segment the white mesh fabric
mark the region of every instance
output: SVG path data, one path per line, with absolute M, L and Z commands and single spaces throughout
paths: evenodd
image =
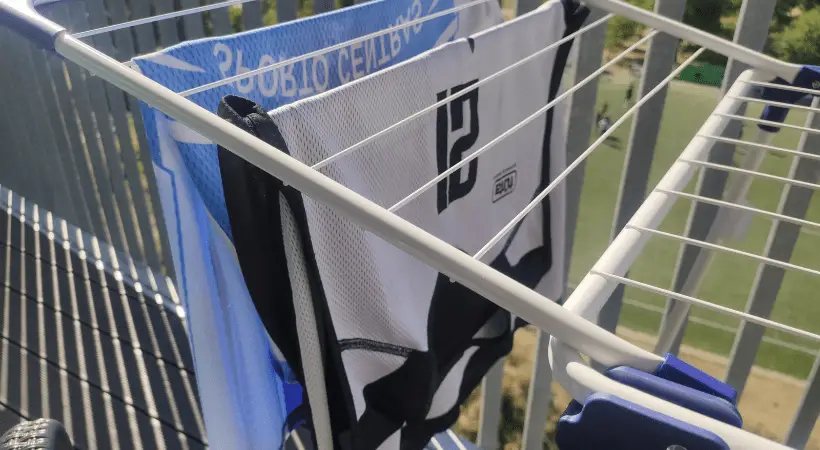
M 373 300 L 389 298 L 394 292 L 407 292 L 425 298 L 431 297 L 436 271 L 426 270 L 418 261 L 362 229 L 343 217 L 333 209 L 306 197 L 305 202 L 317 261 L 339 340 L 362 337 L 382 341 L 389 335 L 391 343 L 424 351 L 428 308 L 421 308 L 412 302 L 381 302 Z M 359 137 L 371 135 L 406 117 L 408 110 L 417 110 L 429 105 L 429 100 L 416 94 L 429 89 L 430 81 L 426 72 L 417 65 L 407 65 L 409 75 L 404 83 L 393 85 L 394 89 L 373 89 L 370 84 L 356 84 L 349 96 L 328 96 L 333 110 L 324 109 L 325 103 L 285 109 L 290 119 L 279 125 L 287 142 L 299 144 L 289 150 L 307 164 L 313 164 L 359 141 Z M 324 173 L 360 193 L 382 192 L 381 196 L 367 196 L 386 208 L 417 187 L 421 180 L 433 178 L 424 162 L 429 157 L 428 126 L 426 121 L 419 121 L 397 133 L 389 135 L 345 159 L 341 165 L 330 165 Z M 384 277 L 378 274 L 402 274 L 408 267 L 417 267 L 414 271 L 422 280 L 402 276 Z M 393 105 L 407 104 L 407 108 L 385 108 L 375 115 L 370 107 L 375 104 Z M 424 206 L 415 202 L 402 212 L 411 214 Z M 408 151 L 396 159 L 396 148 Z M 337 120 L 325 120 L 329 112 Z M 354 135 L 350 134 L 351 129 L 362 130 Z M 360 99 L 355 102 L 346 101 L 353 97 Z
M 302 366 L 305 379 L 305 388 L 311 408 L 313 426 L 317 441 L 317 449 L 333 449 L 333 437 L 331 428 L 320 340 L 307 271 L 302 244 L 292 212 L 280 193 L 280 206 L 284 247 L 289 257 L 287 263 L 291 287 Z
M 455 41 L 431 52 L 328 93 L 271 112 L 293 156 L 308 164 L 315 164 L 435 102 L 437 93 L 491 74 L 562 38 L 565 26 L 563 5 L 555 0 L 544 9 L 475 36 L 474 51 L 466 40 Z M 322 280 L 338 339 L 365 338 L 426 351 L 428 305 L 438 272 L 379 238 L 369 234 L 328 207 L 306 198 L 305 207 Z M 469 253 L 476 252 L 531 200 L 540 179 L 540 164 L 545 118 L 537 119 L 479 158 L 478 181 L 469 196 L 453 203 L 440 215 L 436 207 L 436 188 L 430 190 L 397 212 L 400 216 Z M 438 174 L 435 157 L 436 139 L 436 113 L 431 113 L 381 138 L 323 169 L 323 173 L 380 205 L 389 207 Z M 551 52 L 479 88 L 480 135 L 469 151 L 475 151 L 546 104 L 556 52 Z M 514 193 L 493 204 L 492 199 L 493 177 L 513 164 L 518 172 L 518 183 Z M 488 262 L 500 253 L 503 245 L 498 245 L 483 259 Z M 563 222 L 562 211 L 555 210 L 553 222 Z M 449 136 L 451 144 L 465 133 L 455 132 Z M 563 245 L 553 245 L 558 256 Z M 561 292 L 554 285 L 546 291 Z M 530 242 L 530 249 L 542 242 Z M 471 113 L 466 105 L 465 118 Z
M 361 416 L 365 408 L 365 400 L 363 394 L 363 389 L 369 384 L 393 372 L 401 366 L 405 361 L 406 357 L 385 353 L 377 352 L 367 349 L 348 349 L 342 353 L 343 364 L 346 366 L 346 373 L 351 383 L 351 390 L 357 418 Z

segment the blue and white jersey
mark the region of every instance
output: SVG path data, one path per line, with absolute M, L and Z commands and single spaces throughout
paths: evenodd
M 177 287 L 186 309 L 197 380 L 210 446 L 222 449 L 270 449 L 283 440 L 287 415 L 301 403 L 300 372 L 290 368 L 299 355 L 273 346 L 264 325 L 275 333 L 270 323 L 263 323 L 249 294 L 243 274 L 238 262 L 224 197 L 216 146 L 200 135 L 149 106 L 143 105 L 142 112 L 175 266 Z M 238 34 L 187 42 L 132 60 L 139 72 L 176 92 L 180 92 L 335 45 L 464 4 L 467 0 L 380 0 L 330 13 Z M 494 0 L 368 39 L 190 96 L 190 100 L 215 113 L 222 97 L 233 93 L 253 100 L 269 110 L 328 90 L 406 60 L 437 45 L 485 29 L 503 21 L 499 5 Z

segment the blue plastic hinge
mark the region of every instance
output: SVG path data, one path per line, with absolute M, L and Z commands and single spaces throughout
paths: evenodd
M 11 29 L 46 50 L 53 51 L 55 40 L 65 29 L 38 14 L 27 2 L 19 0 L 0 0 L 0 25 Z
M 742 427 L 742 418 L 735 405 L 723 398 L 685 386 L 639 370 L 628 367 L 619 367 L 608 370 L 605 375 L 609 378 L 664 400 L 736 427 Z
M 584 405 L 573 401 L 558 422 L 556 430 L 556 443 L 561 450 L 610 450 L 663 449 L 675 446 L 689 450 L 729 450 L 728 445 L 718 436 L 711 432 L 608 394 L 597 393 L 589 397 Z
M 816 90 L 820 89 L 820 67 L 816 66 L 803 66 L 793 81 L 789 82 L 780 78 L 775 79 L 772 83 L 782 85 L 790 85 L 796 87 Z M 795 104 L 811 94 L 769 87 L 764 87 L 761 98 L 765 100 L 791 104 Z M 766 106 L 761 119 L 774 122 L 783 123 L 788 115 L 789 109 L 784 107 L 774 106 Z M 779 127 L 761 124 L 759 126 L 762 130 L 773 133 L 779 131 Z
M 667 354 L 664 361 L 656 371 L 655 375 L 660 378 L 712 395 L 725 399 L 733 405 L 737 404 L 737 391 L 727 384 L 720 381 L 671 354 Z

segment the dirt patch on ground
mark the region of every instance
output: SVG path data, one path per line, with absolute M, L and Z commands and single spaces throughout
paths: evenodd
M 782 441 L 786 433 L 803 394 L 805 382 L 768 370 L 754 367 L 740 404 L 740 410 L 744 420 L 744 428 L 775 441 Z M 528 328 L 517 332 L 513 350 L 505 362 L 502 408 L 502 424 L 499 431 L 499 438 L 505 450 L 521 448 L 521 435 L 525 418 L 526 404 L 537 340 L 535 329 Z M 681 350 L 681 358 L 720 379 L 724 376 L 727 363 L 725 358 L 693 348 L 684 346 Z M 463 409 L 456 428 L 464 436 L 474 440 L 477 435 L 480 412 L 480 396 L 477 390 L 470 398 Z M 553 383 L 553 403 L 548 421 L 545 425 L 544 449 L 555 448 L 551 443 L 555 422 L 570 400 L 569 395 L 558 385 Z M 655 341 L 655 337 L 621 328 L 617 332 L 624 339 L 650 350 Z M 807 446 L 806 450 L 820 450 L 820 433 L 814 431 Z

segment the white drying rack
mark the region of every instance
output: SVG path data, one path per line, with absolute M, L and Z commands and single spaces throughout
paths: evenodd
M 614 0 L 586 0 L 586 4 L 632 19 L 655 30 L 626 51 L 632 50 L 661 31 L 703 47 L 643 98 L 561 173 L 540 195 L 476 255 L 468 255 L 393 214 L 390 210 L 384 209 L 257 138 L 242 131 L 185 98 L 193 92 L 175 93 L 89 46 L 80 39 L 96 34 L 250 1 L 235 0 L 124 23 L 71 35 L 62 27 L 44 18 L 22 0 L 0 0 L 0 23 L 163 112 L 314 199 L 332 207 L 357 224 L 553 336 L 550 343 L 550 363 L 558 381 L 581 403 L 592 393 L 608 393 L 711 431 L 735 449 L 765 449 L 786 447 L 613 381 L 591 368 L 581 354 L 606 367 L 627 366 L 652 373 L 664 360 L 591 323 L 618 284 L 625 284 L 818 341 L 818 335 L 731 310 L 692 297 L 699 276 L 683 294 L 625 279 L 628 270 L 651 236 L 662 236 L 715 251 L 728 251 L 764 263 L 820 275 L 813 270 L 730 249 L 719 244 L 723 230 L 718 226 L 705 243 L 656 230 L 676 200 L 683 197 L 781 220 L 817 227 L 817 224 L 741 205 L 753 176 L 773 177 L 757 172 L 765 151 L 795 152 L 770 146 L 770 133 L 760 132 L 755 143 L 735 142 L 747 146 L 750 156 L 742 168 L 719 166 L 706 162 L 706 157 L 726 126 L 733 120 L 757 121 L 734 113 L 752 97 L 753 88 L 777 77 L 789 82 L 794 81 L 802 67 L 780 61 L 651 12 Z M 606 138 L 701 54 L 707 48 L 756 68 L 741 75 L 682 154 L 562 307 L 482 263 L 480 258 L 604 142 Z M 700 167 L 723 170 L 737 174 L 724 200 L 718 201 L 683 193 L 683 189 Z M 605 71 L 618 57 L 529 118 L 535 118 Z M 222 80 L 223 84 L 311 56 L 306 55 Z M 401 24 L 379 33 L 386 33 L 435 17 L 431 16 Z M 709 261 L 706 255 L 695 264 L 701 274 Z M 579 33 L 605 22 L 611 15 L 582 29 Z M 319 436 L 319 448 L 328 447 L 328 441 Z M 516 131 L 523 123 L 500 136 L 497 141 Z M 458 7 L 465 8 L 488 0 L 480 0 Z M 796 180 L 778 178 L 784 183 L 799 184 Z M 396 128 L 426 110 L 398 123 Z M 524 60 L 495 75 L 514 69 Z M 806 94 L 820 94 L 807 88 Z M 526 58 L 534 58 L 548 49 Z

